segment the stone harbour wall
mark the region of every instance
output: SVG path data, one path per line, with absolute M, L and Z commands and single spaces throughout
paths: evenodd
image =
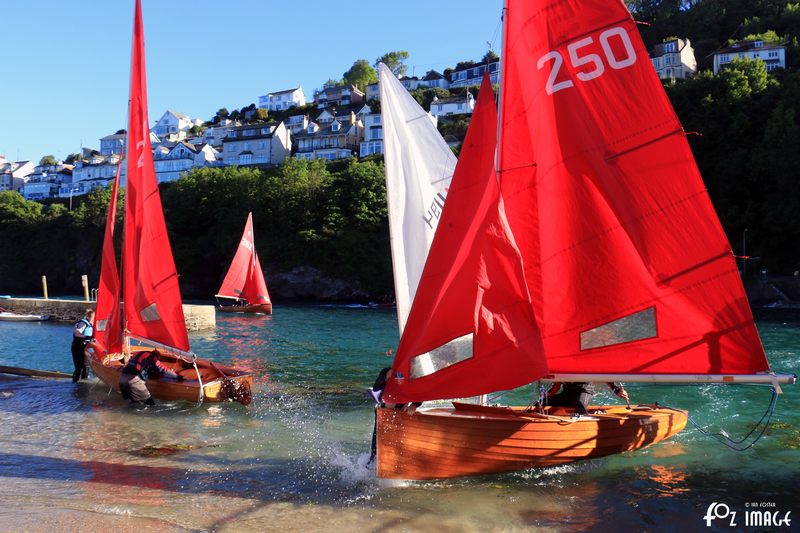
M 24 314 L 49 314 L 52 320 L 72 322 L 77 321 L 88 308 L 95 308 L 96 302 L 89 302 L 77 300 L 68 300 L 29 298 L 2 298 L 0 302 L 0 308 L 13 312 Z M 195 305 L 183 304 L 183 311 L 185 316 L 186 326 L 189 331 L 195 331 L 214 328 L 216 324 L 214 306 L 208 305 Z

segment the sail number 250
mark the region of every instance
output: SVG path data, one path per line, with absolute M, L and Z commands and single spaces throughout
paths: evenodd
M 612 69 L 619 70 L 633 65 L 636 61 L 636 54 L 627 32 L 621 27 L 614 27 L 601 33 L 598 38 L 607 63 Z M 578 79 L 585 82 L 603 75 L 605 71 L 605 65 L 602 58 L 598 54 L 592 53 L 585 53 L 582 49 L 594 43 L 593 38 L 589 36 L 576 41 L 567 46 L 567 51 L 572 68 L 576 68 L 587 65 L 591 68 L 575 74 Z M 553 65 L 545 89 L 547 94 L 551 95 L 559 90 L 574 87 L 572 79 L 556 82 L 559 71 L 565 62 L 561 53 L 557 51 L 550 51 L 539 59 L 536 67 L 541 70 L 548 61 L 553 60 Z M 612 38 L 618 38 L 625 49 L 625 58 L 618 58 L 609 43 Z

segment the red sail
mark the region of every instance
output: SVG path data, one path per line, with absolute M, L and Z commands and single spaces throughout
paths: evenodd
M 270 299 L 258 254 L 254 252 L 254 258 L 248 279 L 243 291 L 243 297 L 251 304 L 267 304 L 272 303 Z
M 122 349 L 122 332 L 120 308 L 120 283 L 114 245 L 114 232 L 116 217 L 119 179 L 122 160 L 120 159 L 108 209 L 103 245 L 100 277 L 96 307 L 94 334 L 95 340 L 100 343 L 107 353 L 120 353 Z
M 534 307 L 542 331 L 549 370 L 554 373 L 699 373 L 750 374 L 768 368 L 731 250 L 707 194 L 681 126 L 656 75 L 631 16 L 621 1 L 596 0 L 554 1 L 507 0 L 501 119 L 500 181 L 509 223 L 521 251 Z
M 189 347 L 176 271 L 167 232 L 153 162 L 148 123 L 144 45 L 144 38 L 141 14 L 141 1 L 137 0 L 134 23 L 129 120 L 124 252 L 123 257 L 123 280 L 126 327 L 132 335 L 142 337 L 186 351 Z
M 242 299 L 253 305 L 258 304 L 271 303 L 262 270 L 255 249 L 252 217 L 252 213 L 249 213 L 244 231 L 235 255 L 227 273 L 218 292 L 219 296 Z
M 469 396 L 518 387 L 541 377 L 546 371 L 540 337 L 526 287 L 520 254 L 508 227 L 494 167 L 495 161 L 497 113 L 491 84 L 487 75 L 483 81 L 478 100 L 448 194 L 448 200 L 443 210 L 394 362 L 392 377 L 386 387 L 385 398 L 391 402 L 405 402 Z M 471 333 L 474 340 L 463 355 L 449 352 L 426 353 L 448 342 Z

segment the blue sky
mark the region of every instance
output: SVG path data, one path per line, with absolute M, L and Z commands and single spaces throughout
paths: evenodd
M 210 119 L 221 106 L 233 110 L 257 102 L 258 95 L 302 85 L 308 98 L 330 77 L 340 78 L 356 59 L 374 60 L 389 50 L 406 50 L 410 53 L 408 74 L 423 74 L 430 69 L 441 70 L 463 60 L 481 58 L 492 40 L 497 53 L 501 45 L 499 26 L 503 0 L 382 0 L 357 4 L 326 1 L 248 0 L 169 2 L 162 0 L 142 0 L 147 56 L 150 124 L 168 108 L 196 118 Z M 99 149 L 99 138 L 126 126 L 133 0 L 3 0 L 0 41 L 0 154 L 11 160 L 35 160 L 49 154 L 61 159 L 85 146 Z

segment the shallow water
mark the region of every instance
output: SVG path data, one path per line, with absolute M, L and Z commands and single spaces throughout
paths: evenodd
M 366 467 L 373 415 L 365 390 L 391 358 L 385 354 L 398 343 L 394 311 L 327 307 L 276 307 L 273 317 L 218 316 L 217 330 L 190 335 L 193 349 L 204 356 L 250 368 L 259 374 L 252 406 L 233 404 L 195 406 L 180 402 L 163 402 L 152 408 L 132 407 L 94 378 L 74 386 L 69 380 L 39 380 L 0 375 L 0 531 L 196 531 L 380 531 L 606 531 L 613 529 L 637 531 L 707 530 L 703 516 L 715 501 L 743 514 L 746 504 L 772 504 L 771 510 L 800 512 L 800 423 L 798 386 L 785 386 L 766 435 L 753 448 L 737 453 L 690 426 L 672 440 L 636 452 L 556 468 L 450 481 L 407 483 L 378 481 Z M 654 402 L 689 409 L 695 422 L 713 432 L 724 428 L 733 437 L 744 436 L 763 415 L 771 398 L 767 386 L 666 386 L 630 384 L 628 390 L 636 403 Z M 0 323 L 0 365 L 71 372 L 68 323 Z M 781 321 L 761 320 L 758 325 L 774 371 L 795 372 L 800 368 L 800 321 L 781 317 Z M 501 397 L 507 402 L 528 403 L 531 387 Z M 713 521 L 718 530 L 726 529 L 730 517 Z M 604 392 L 597 401 L 614 401 Z

